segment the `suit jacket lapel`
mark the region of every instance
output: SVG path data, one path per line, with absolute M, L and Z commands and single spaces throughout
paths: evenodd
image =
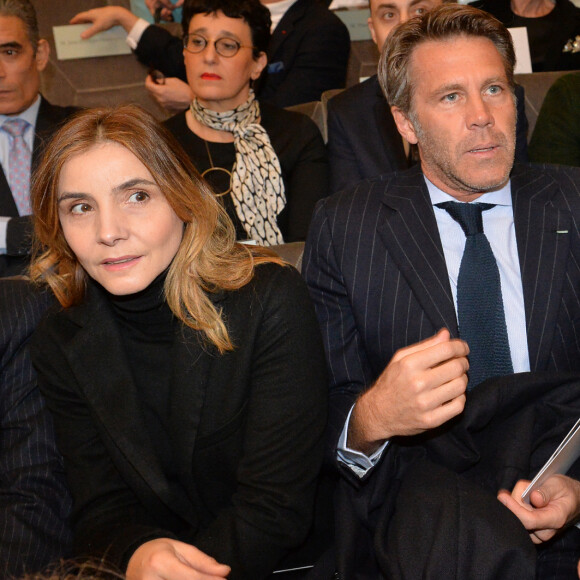
M 304 0 L 299 0 L 293 5 L 292 5 L 284 15 L 274 30 L 272 34 L 269 46 L 267 52 L 269 62 L 273 62 L 274 55 L 275 55 L 282 44 L 291 34 L 294 28 L 294 23 L 303 16 L 307 6 Z
M 516 236 L 519 256 L 526 314 L 526 327 L 531 370 L 543 370 L 547 366 L 554 334 L 562 292 L 570 241 L 569 233 L 573 226 L 570 215 L 558 209 L 551 204 L 551 199 L 559 192 L 559 186 L 550 175 L 538 172 L 530 172 L 529 168 L 516 166 L 511 177 L 511 185 Z
M 171 488 L 153 450 L 153 446 L 145 423 L 142 406 L 123 349 L 120 336 L 112 318 L 109 307 L 96 288 L 89 287 L 90 298 L 85 309 L 79 306 L 72 315 L 82 327 L 69 347 L 69 361 L 81 387 L 100 421 L 130 466 L 138 473 L 165 505 L 184 518 L 195 521 L 196 517 L 185 495 L 176 493 L 175 488 Z M 86 356 L 93 352 L 99 352 L 99 357 Z
M 436 328 L 447 327 L 453 336 L 458 336 L 457 319 L 444 256 L 437 225 L 427 188 L 419 166 L 398 175 L 395 184 L 389 186 L 382 200 L 389 212 L 385 221 L 379 226 L 378 231 L 389 253 L 397 265 L 426 314 Z
M 36 124 L 31 163 L 33 169 L 37 166 L 42 150 L 43 152 L 46 137 L 51 135 L 54 130 L 54 123 L 51 119 L 50 110 L 52 106 L 47 101 L 41 97 Z M 0 166 L 0 216 L 15 217 L 19 215 L 18 210 L 4 172 Z
M 173 374 L 170 387 L 171 407 L 171 414 L 175 419 L 171 426 L 171 431 L 179 472 L 191 476 L 193 449 L 199 425 L 212 362 L 214 358 L 214 348 L 204 343 L 200 333 L 188 328 L 178 326 L 173 359 Z
M 11 217 L 15 217 L 19 215 L 10 187 L 2 167 L 0 165 L 0 216 Z

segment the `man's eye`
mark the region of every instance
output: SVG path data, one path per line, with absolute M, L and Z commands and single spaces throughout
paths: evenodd
M 83 202 L 84 203 L 78 203 L 73 205 L 70 209 L 70 213 L 77 215 L 81 215 L 89 212 L 92 211 L 92 207 L 88 204 Z
M 457 101 L 458 97 L 457 93 L 451 93 L 449 94 L 444 96 L 443 99 L 444 101 L 449 102 L 453 102 Z
M 149 195 L 145 192 L 143 191 L 139 191 L 134 193 L 128 198 L 130 202 L 140 203 L 145 202 L 148 198 L 149 200 Z
M 488 92 L 491 94 L 498 94 L 502 92 L 502 88 L 499 86 L 495 85 L 488 87 Z
M 417 9 L 416 7 L 415 13 L 416 15 L 420 15 L 424 14 L 427 10 L 426 8 L 422 7 L 418 7 Z
M 384 14 L 383 12 L 382 18 L 386 20 L 391 20 L 395 18 L 395 13 L 393 12 L 385 12 Z
M 16 49 L 10 48 L 6 48 L 1 51 L 1 54 L 5 56 L 14 56 L 18 54 L 18 52 Z

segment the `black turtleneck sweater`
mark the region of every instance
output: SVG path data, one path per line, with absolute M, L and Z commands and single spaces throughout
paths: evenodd
M 135 294 L 124 296 L 117 296 L 107 293 L 118 326 L 134 380 L 141 397 L 145 422 L 148 427 L 153 446 L 167 474 L 173 478 L 175 474 L 169 426 L 170 406 L 170 383 L 172 375 L 172 348 L 175 337 L 175 327 L 178 323 L 164 297 L 163 287 L 167 272 L 163 272 L 144 290 Z

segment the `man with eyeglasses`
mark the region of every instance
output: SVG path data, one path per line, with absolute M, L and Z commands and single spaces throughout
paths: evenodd
M 323 92 L 330 89 L 344 87 L 350 44 L 348 31 L 339 18 L 316 0 L 260 0 L 270 10 L 272 21 L 272 37 L 267 53 L 269 65 L 255 87 L 256 96 L 262 101 L 282 107 L 318 100 Z M 91 22 L 92 26 L 82 33 L 82 38 L 89 38 L 95 34 L 116 25 L 122 26 L 128 33 L 127 41 L 140 61 L 163 74 L 147 76 L 146 87 L 157 101 L 171 112 L 178 112 L 187 108 L 193 96 L 186 82 L 181 42 L 164 28 L 151 25 L 121 6 L 108 6 L 87 11 L 77 14 L 70 23 Z

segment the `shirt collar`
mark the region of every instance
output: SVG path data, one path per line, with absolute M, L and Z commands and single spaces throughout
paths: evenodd
M 270 4 L 265 5 L 269 10 L 271 15 L 272 23 L 271 31 L 273 32 L 276 27 L 290 7 L 298 0 L 280 0 Z
M 38 95 L 35 101 L 25 110 L 17 115 L 0 115 L 0 127 L 7 119 L 14 118 L 19 118 L 24 120 L 28 122 L 31 127 L 35 127 L 39 109 L 40 105 L 41 99 L 40 95 Z
M 512 206 L 511 187 L 511 182 L 509 179 L 505 186 L 498 190 L 485 193 L 474 202 L 481 202 L 504 206 Z M 457 199 L 446 193 L 433 184 L 427 177 L 423 176 L 427 186 L 432 205 L 443 202 L 450 201 L 458 201 Z

